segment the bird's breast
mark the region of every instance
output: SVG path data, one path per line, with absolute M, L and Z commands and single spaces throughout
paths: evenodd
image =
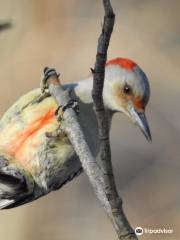
M 45 133 L 55 131 L 59 126 L 60 123 L 56 121 L 55 112 L 58 106 L 52 97 L 45 98 L 42 102 L 34 102 L 40 92 L 36 90 L 21 98 L 7 111 L 0 122 L 0 151 L 10 156 L 9 161 L 26 170 L 32 174 L 37 180 L 41 179 L 41 182 L 48 186 L 55 180 L 58 182 L 61 177 L 65 179 L 71 175 L 81 167 L 80 163 L 76 156 L 73 148 L 68 139 L 64 137 L 53 139 L 47 137 Z M 79 119 L 87 142 L 94 156 L 97 155 L 99 146 L 98 141 L 98 133 L 97 122 L 92 103 L 87 104 L 80 101 L 80 110 Z
M 5 152 L 12 156 L 16 164 L 18 164 L 27 170 L 32 171 L 39 166 L 38 153 L 46 138 L 46 132 L 50 132 L 55 130 L 59 126 L 55 116 L 55 111 L 57 107 L 56 103 L 52 98 L 48 98 L 39 103 L 31 104 L 27 105 L 26 97 L 19 99 L 19 103 L 17 102 L 14 107 L 7 111 L 0 124 L 0 149 Z M 31 99 L 27 98 L 32 101 L 34 98 L 34 94 Z M 24 106 L 22 103 L 24 100 Z M 18 109 L 18 103 L 20 107 Z

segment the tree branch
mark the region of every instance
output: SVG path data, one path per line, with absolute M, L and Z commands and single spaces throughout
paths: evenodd
M 12 26 L 11 22 L 3 22 L 5 23 L 0 23 L 0 31 L 3 31 L 11 28 Z
M 108 196 L 109 202 L 111 206 L 112 214 L 111 220 L 113 220 L 113 224 L 118 235 L 119 239 L 137 239 L 137 238 L 133 230 L 129 224 L 127 219 L 123 211 L 122 204 L 122 199 L 118 195 L 115 183 L 111 159 L 111 152 L 109 136 L 109 128 L 108 117 L 105 110 L 102 96 L 104 83 L 105 70 L 105 66 L 107 59 L 107 52 L 115 20 L 115 16 L 111 4 L 110 0 L 103 0 L 103 2 L 105 13 L 104 21 L 101 35 L 99 37 L 97 50 L 96 61 L 93 76 L 94 78 L 92 95 L 96 112 L 98 123 L 99 134 L 100 144 L 100 156 L 102 165 L 102 169 L 104 174 L 103 178 L 104 178 L 106 189 L 106 196 Z

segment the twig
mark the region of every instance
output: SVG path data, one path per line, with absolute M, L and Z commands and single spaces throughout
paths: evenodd
M 11 22 L 3 22 L 5 23 L 0 23 L 0 31 L 3 31 L 8 29 L 12 27 L 12 26 Z
M 104 21 L 101 35 L 99 37 L 97 50 L 96 61 L 93 76 L 94 78 L 92 95 L 96 112 L 98 123 L 99 134 L 100 144 L 100 156 L 102 165 L 102 169 L 104 174 L 104 178 L 106 189 L 106 194 L 108 197 L 112 212 L 113 217 L 111 217 L 113 224 L 118 235 L 119 239 L 137 239 L 137 238 L 126 217 L 123 211 L 122 204 L 122 199 L 118 195 L 115 183 L 112 166 L 111 157 L 111 153 L 109 135 L 109 130 L 108 117 L 105 110 L 102 95 L 104 83 L 105 70 L 105 66 L 107 58 L 107 52 L 115 20 L 115 16 L 112 8 L 110 0 L 103 0 L 103 2 L 105 13 Z

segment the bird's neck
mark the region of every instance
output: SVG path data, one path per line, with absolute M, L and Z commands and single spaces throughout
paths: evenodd
M 93 78 L 91 75 L 89 78 L 82 80 L 76 83 L 78 84 L 74 87 L 74 89 L 75 95 L 79 98 L 80 102 L 81 102 L 87 106 L 87 105 L 93 108 L 92 90 L 93 88 Z M 105 110 L 108 118 L 109 126 L 110 127 L 112 119 L 113 113 L 111 110 L 105 107 Z
M 92 97 L 93 80 L 92 76 L 91 78 L 90 76 L 89 78 L 82 80 L 78 82 L 77 83 L 77 84 L 74 89 L 76 96 L 78 96 L 80 100 L 81 101 L 85 103 L 91 103 L 93 102 Z

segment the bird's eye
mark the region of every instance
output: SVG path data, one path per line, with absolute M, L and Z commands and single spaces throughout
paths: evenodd
M 132 88 L 127 84 L 125 84 L 123 90 L 123 92 L 127 95 L 131 95 L 132 93 Z

